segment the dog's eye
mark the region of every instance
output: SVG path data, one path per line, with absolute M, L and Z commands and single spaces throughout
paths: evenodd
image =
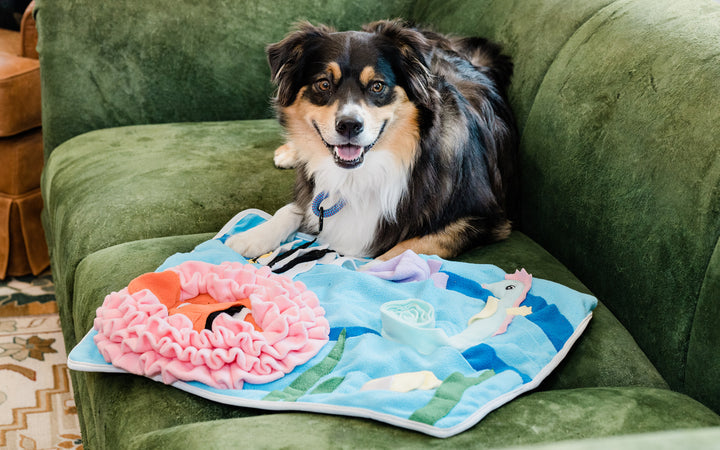
M 325 79 L 320 79 L 322 80 L 318 80 L 315 84 L 315 86 L 318 91 L 325 92 L 330 90 L 331 86 L 331 84 L 329 80 Z
M 372 92 L 377 94 L 381 93 L 385 90 L 386 86 L 383 82 L 377 81 L 376 81 L 372 83 L 370 88 Z

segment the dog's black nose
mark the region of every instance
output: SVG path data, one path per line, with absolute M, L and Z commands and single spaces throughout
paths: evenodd
M 358 117 L 352 116 L 344 116 L 339 118 L 336 122 L 336 129 L 337 133 L 349 139 L 351 139 L 359 135 L 363 130 L 364 126 L 362 121 Z

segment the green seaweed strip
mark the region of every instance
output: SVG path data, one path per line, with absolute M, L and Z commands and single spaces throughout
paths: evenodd
M 311 395 L 318 394 L 323 394 L 332 392 L 343 382 L 345 377 L 333 377 L 323 382 L 319 385 L 310 393 Z
M 319 363 L 303 373 L 287 387 L 281 391 L 273 391 L 264 397 L 263 400 L 276 401 L 295 401 L 304 394 L 323 377 L 332 372 L 342 356 L 346 339 L 346 330 L 343 329 L 338 338 L 337 342 L 329 354 Z
M 409 418 L 411 420 L 431 425 L 447 415 L 457 404 L 460 400 L 465 390 L 471 387 L 479 384 L 495 375 L 494 370 L 487 370 L 477 377 L 466 377 L 459 372 L 455 372 L 448 376 L 437 389 L 435 394 L 431 400 L 424 406 L 415 411 Z

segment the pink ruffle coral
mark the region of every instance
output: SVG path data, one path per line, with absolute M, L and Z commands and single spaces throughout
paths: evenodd
M 130 295 L 127 287 L 106 297 L 102 306 L 98 308 L 94 326 L 98 333 L 95 337 L 95 343 L 106 361 L 131 373 L 152 377 L 160 375 L 163 382 L 169 384 L 177 380 L 201 382 L 216 388 L 242 389 L 244 382 L 263 383 L 274 381 L 315 356 L 328 340 L 329 324 L 315 294 L 299 282 L 271 273 L 269 269 L 234 263 L 215 265 L 197 261 L 189 261 L 170 269 L 179 275 L 182 301 L 206 293 L 219 302 L 230 302 L 249 298 L 253 317 L 262 331 L 256 330 L 251 323 L 222 314 L 214 320 L 212 330 L 195 331 L 190 319 L 182 314 L 168 315 L 168 310 L 148 288 Z

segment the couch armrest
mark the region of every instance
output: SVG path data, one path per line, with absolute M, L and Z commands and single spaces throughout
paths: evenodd
M 26 9 L 23 15 L 21 23 L 21 51 L 20 56 L 35 59 L 39 58 L 36 48 L 38 39 L 38 34 L 34 17 L 33 16 L 33 11 L 35 4 L 33 0 Z
M 38 60 L 4 53 L 0 53 L 0 112 L 0 137 L 12 136 L 41 125 L 40 73 Z
M 527 233 L 567 265 L 624 324 L 673 389 L 692 393 L 705 403 L 720 412 L 720 363 L 717 318 L 720 307 L 720 296 L 710 288 L 720 279 L 720 265 L 716 247 L 720 233 L 720 134 L 717 126 L 720 116 L 720 69 L 717 40 L 720 35 L 720 3 L 699 1 L 684 2 L 637 0 L 629 2 L 615 2 L 589 17 L 568 40 L 550 66 L 535 97 L 524 130 L 521 159 L 523 179 L 522 225 Z

